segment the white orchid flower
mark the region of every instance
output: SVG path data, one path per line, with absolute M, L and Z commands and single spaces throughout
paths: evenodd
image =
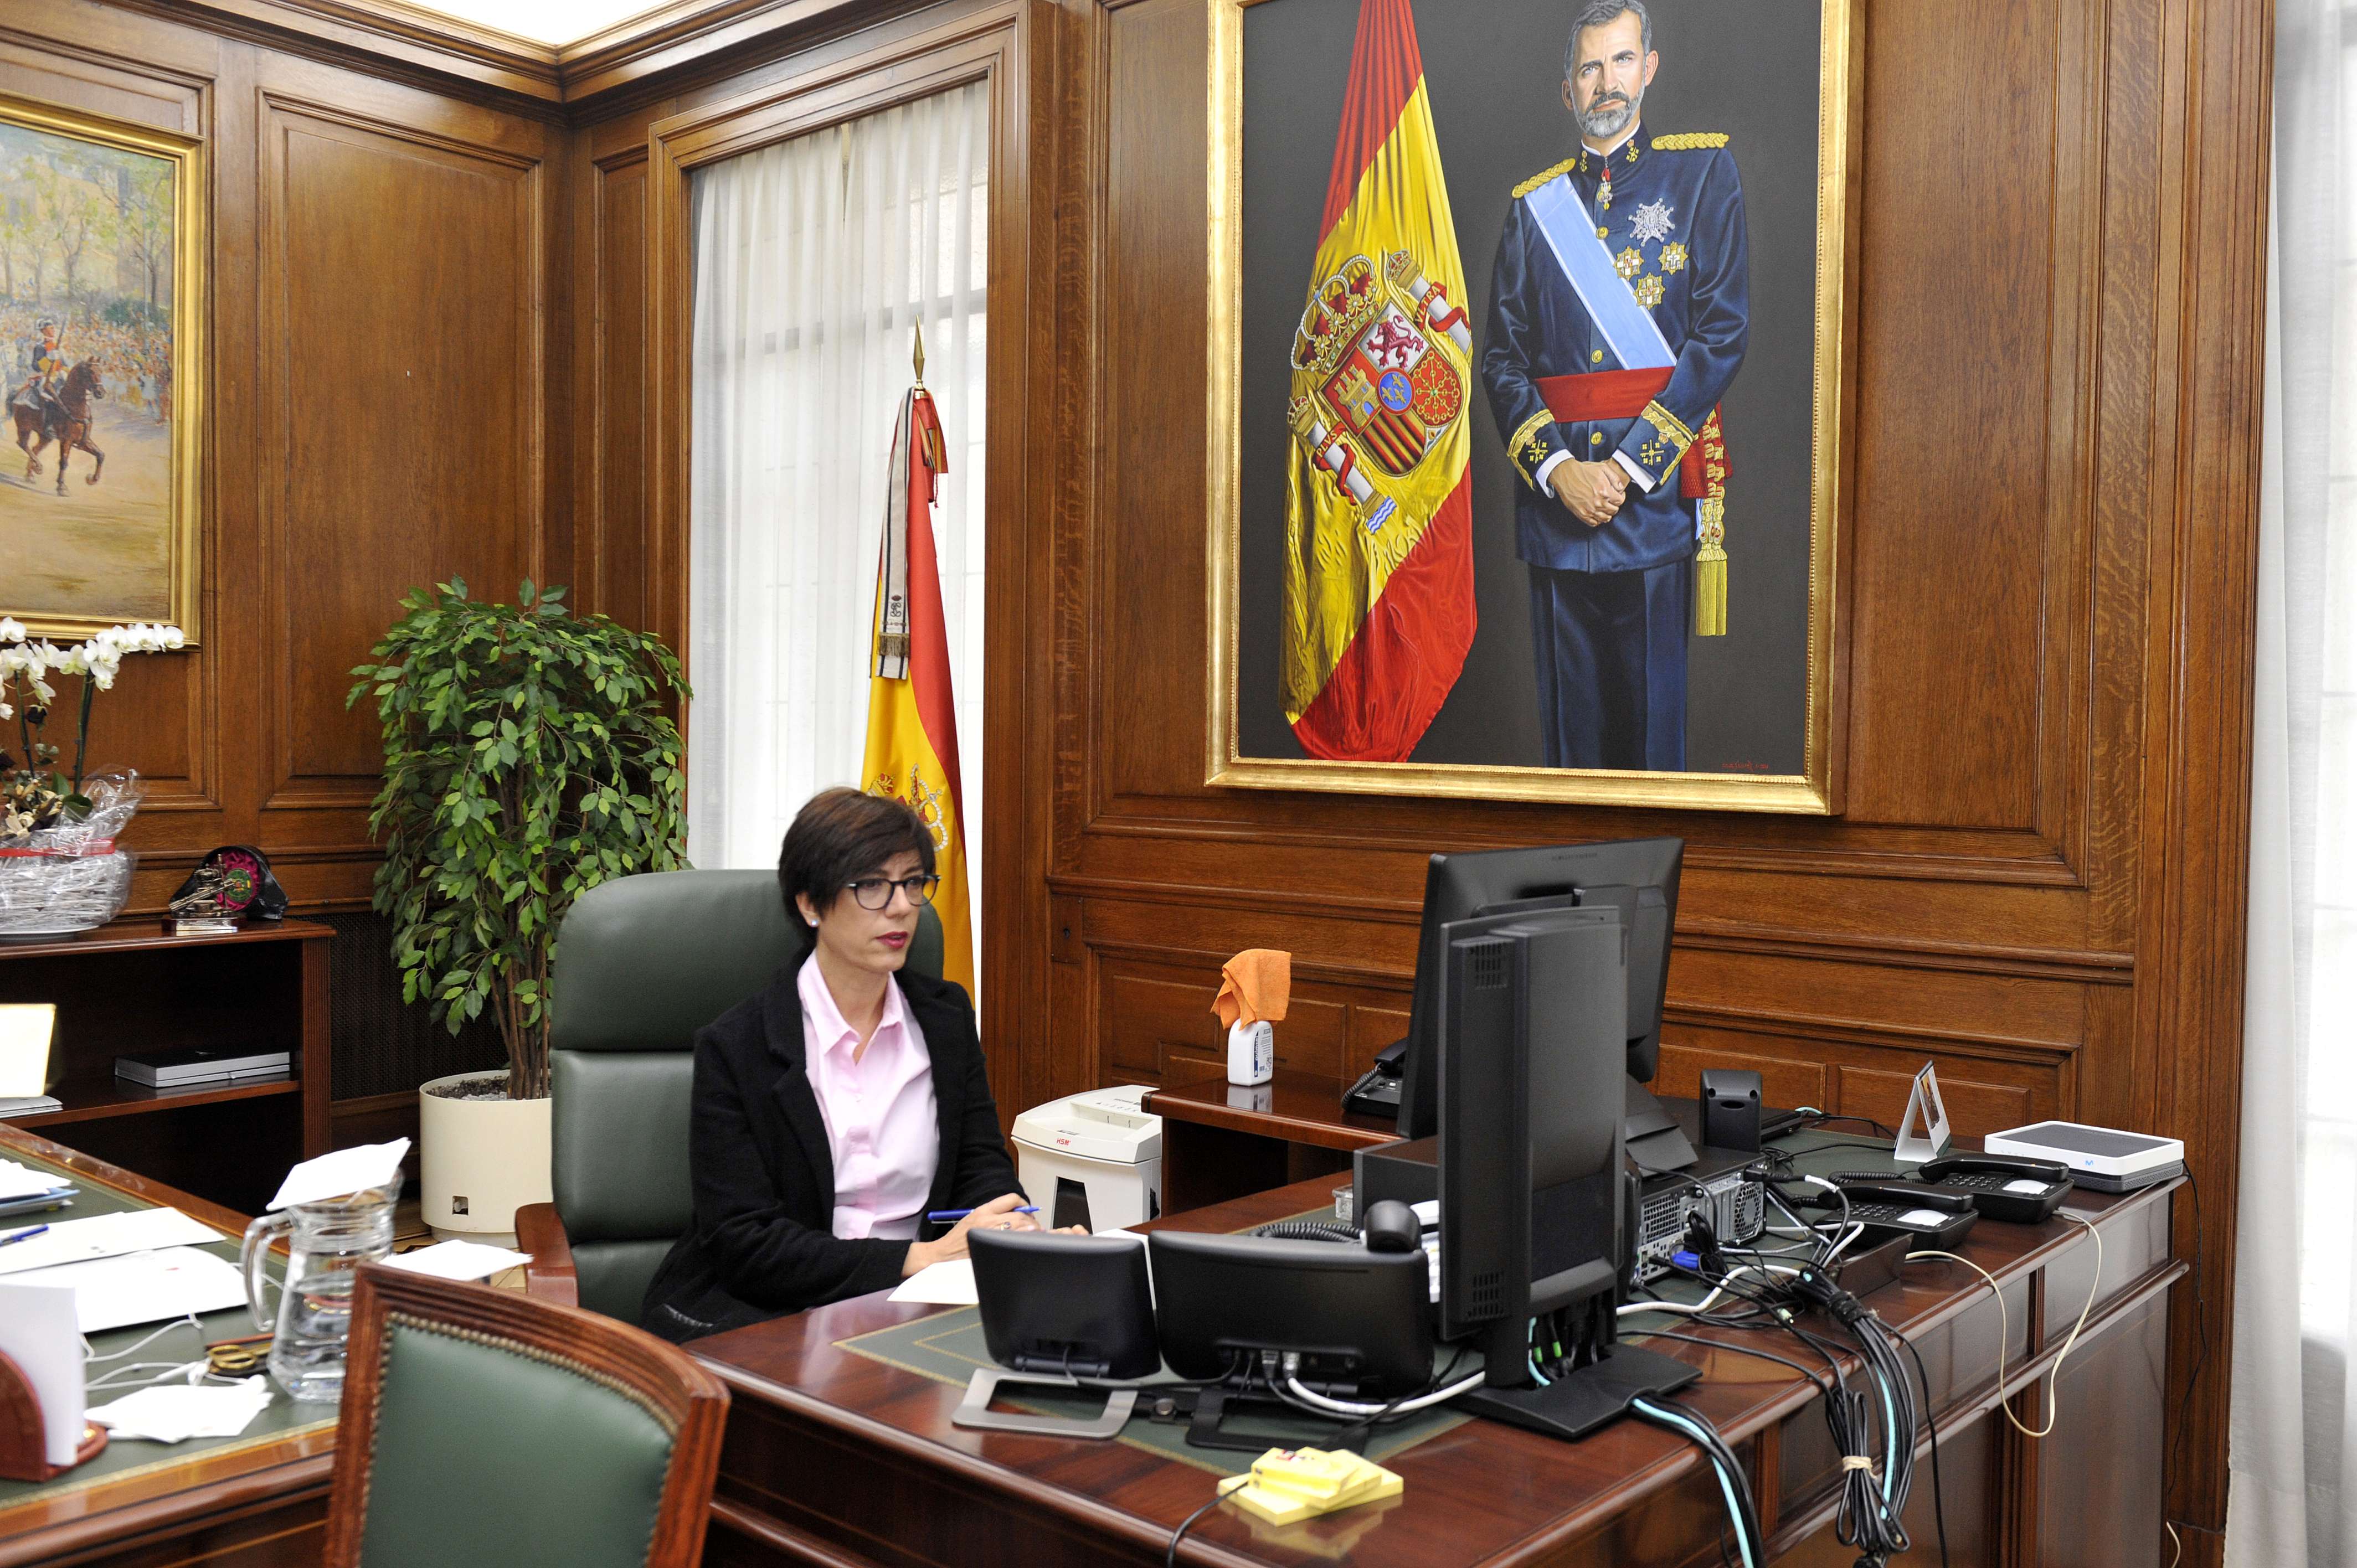
M 0 617 L 0 641 L 19 642 L 26 640 L 27 631 L 23 625 L 11 618 Z
M 113 666 L 98 666 L 92 668 L 88 677 L 99 691 L 110 691 L 114 682 L 115 670 Z
M 4 702 L 0 702 L 0 723 L 5 723 L 14 718 L 15 714 L 14 710 L 9 704 Z
M 184 631 L 176 625 L 167 625 L 161 628 L 163 646 L 167 650 L 178 650 L 185 645 L 186 639 Z
M 54 702 L 56 694 L 54 688 L 37 675 L 31 675 L 30 680 L 35 693 L 40 703 L 45 705 Z

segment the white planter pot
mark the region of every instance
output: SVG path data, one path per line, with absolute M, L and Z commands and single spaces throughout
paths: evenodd
M 439 1238 L 457 1237 L 511 1246 L 514 1239 L 514 1212 L 519 1207 L 552 1199 L 551 1101 L 448 1098 L 433 1092 L 437 1087 L 506 1079 L 501 1071 L 458 1074 L 429 1081 L 420 1090 L 422 1217 Z

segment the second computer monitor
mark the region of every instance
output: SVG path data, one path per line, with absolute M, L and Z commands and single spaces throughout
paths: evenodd
M 1682 860 L 1682 839 L 1661 838 L 1433 855 L 1427 871 L 1398 1122 L 1399 1136 L 1411 1140 L 1438 1133 L 1438 1087 L 1441 1024 L 1437 1004 L 1445 925 L 1484 916 L 1554 908 L 1612 907 L 1618 910 L 1628 940 L 1625 1075 L 1637 1083 L 1651 1081 L 1657 1069 L 1661 1018 Z

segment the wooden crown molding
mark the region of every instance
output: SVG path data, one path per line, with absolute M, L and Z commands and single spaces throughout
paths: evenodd
M 203 27 L 210 31 L 436 86 L 456 85 L 476 96 L 548 119 L 586 117 L 591 105 L 603 108 L 627 89 L 642 89 L 652 77 L 679 77 L 715 56 L 832 36 L 919 7 L 927 0 L 664 0 L 596 34 L 558 48 L 397 0 L 113 0 L 124 7 Z

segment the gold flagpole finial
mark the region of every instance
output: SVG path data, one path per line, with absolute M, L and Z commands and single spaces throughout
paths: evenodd
M 912 362 L 916 385 L 922 388 L 925 357 L 920 319 L 915 323 L 915 332 Z

